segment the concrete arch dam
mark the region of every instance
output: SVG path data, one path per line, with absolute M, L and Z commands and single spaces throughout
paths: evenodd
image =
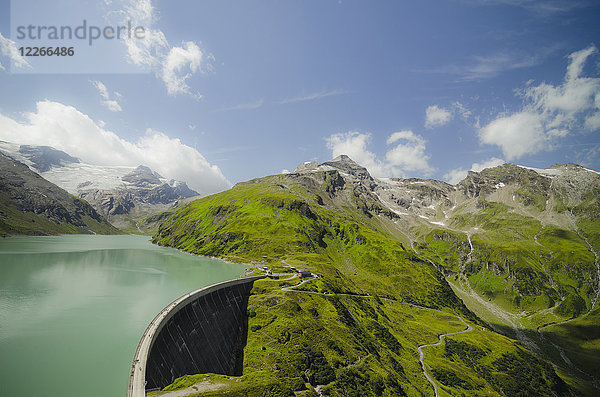
M 177 299 L 160 312 L 148 326 L 139 343 L 134 357 L 129 380 L 128 397 L 144 397 L 146 390 L 160 389 L 170 384 L 177 378 L 187 374 L 212 373 L 231 375 L 241 375 L 243 351 L 247 335 L 247 308 L 248 298 L 254 281 L 266 276 L 252 276 L 211 285 L 189 293 Z

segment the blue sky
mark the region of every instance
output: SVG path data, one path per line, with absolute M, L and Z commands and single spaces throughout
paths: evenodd
M 160 1 L 138 0 L 88 1 L 74 8 L 74 1 L 41 2 L 13 0 L 13 18 L 9 1 L 0 0 L 0 135 L 0 140 L 52 145 L 90 163 L 120 165 L 144 163 L 168 177 L 183 179 L 206 194 L 238 182 L 291 169 L 304 160 L 325 161 L 345 152 L 377 176 L 429 177 L 456 182 L 468 171 L 507 161 L 538 168 L 573 161 L 600 170 L 600 4 L 595 1 L 474 0 L 414 1 L 221 1 Z M 79 25 L 83 18 L 103 26 L 130 20 L 146 29 L 145 40 L 71 42 L 79 56 L 59 60 L 26 58 L 27 66 L 15 52 L 23 43 L 16 39 L 16 23 Z M 28 44 L 43 45 L 42 39 Z

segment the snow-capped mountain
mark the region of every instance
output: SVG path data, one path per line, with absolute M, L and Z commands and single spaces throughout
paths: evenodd
M 137 167 L 125 166 L 102 166 L 83 163 L 80 159 L 73 157 L 66 153 L 48 146 L 22 145 L 0 141 L 0 151 L 16 160 L 25 164 L 44 178 L 69 192 L 86 200 L 100 213 L 112 223 L 121 228 L 135 227 L 135 219 L 160 211 L 168 209 L 180 200 L 199 195 L 195 191 L 190 189 L 185 182 L 165 178 L 143 165 Z

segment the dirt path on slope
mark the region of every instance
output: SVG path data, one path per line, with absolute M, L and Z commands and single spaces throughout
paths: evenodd
M 467 328 L 461 331 L 443 334 L 440 335 L 438 342 L 431 344 L 426 344 L 418 346 L 418 349 L 420 360 L 422 370 L 425 376 L 434 388 L 435 397 L 439 397 L 438 390 L 437 386 L 434 379 L 427 372 L 424 361 L 424 355 L 423 348 L 428 347 L 440 346 L 442 344 L 445 337 L 448 336 L 456 335 L 470 332 L 473 330 L 472 326 L 468 324 L 459 316 L 457 317 Z
M 439 335 L 438 343 L 419 345 L 417 349 L 423 374 L 433 388 L 435 397 L 439 397 L 438 388 L 436 383 L 433 377 L 429 375 L 425 366 L 423 348 L 438 346 L 442 344 L 445 337 L 471 332 L 473 330 L 472 326 L 466 323 L 460 316 L 456 316 L 467 328 L 460 331 L 442 334 Z M 371 298 L 374 296 L 368 295 L 340 294 L 328 294 L 311 291 L 296 290 L 296 288 L 310 281 L 317 279 L 317 277 L 303 280 L 297 285 L 285 287 L 281 287 L 281 290 L 285 292 L 295 292 L 304 293 L 327 296 L 344 296 L 364 298 Z M 452 315 L 452 314 L 436 309 L 388 298 L 378 297 L 382 300 L 403 304 L 422 309 L 433 311 L 447 315 Z

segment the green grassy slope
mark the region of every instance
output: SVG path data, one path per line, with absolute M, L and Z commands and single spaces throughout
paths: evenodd
M 183 208 L 161 224 L 152 242 L 182 249 L 189 252 L 211 256 L 240 257 L 250 260 L 261 260 L 264 255 L 276 264 L 282 259 L 297 263 L 303 268 L 325 275 L 324 282 L 326 288 L 334 292 L 372 293 L 435 307 L 450 307 L 462 313 L 468 313 L 441 276 L 430 263 L 422 260 L 383 230 L 377 220 L 366 216 L 350 203 L 337 206 L 323 189 L 318 196 L 283 176 L 271 176 L 258 181 L 239 184 L 229 191 L 198 200 Z
M 287 264 L 302 270 L 310 270 L 323 276 L 299 287 L 302 291 L 281 289 L 299 283 L 298 279 L 282 275 L 280 280 L 256 281 L 249 303 L 249 333 L 244 359 L 244 376 L 233 381 L 217 375 L 186 377 L 169 388 L 199 387 L 199 383 L 230 385 L 216 391 L 190 393 L 201 395 L 260 395 L 260 384 L 271 391 L 269 395 L 316 395 L 315 387 L 325 396 L 379 396 L 430 395 L 434 391 L 422 372 L 417 347 L 436 342 L 440 334 L 463 330 L 464 326 L 455 315 L 460 315 L 474 326 L 475 331 L 448 338 L 468 343 L 454 346 L 459 352 L 444 354 L 444 346 L 426 348 L 425 367 L 436 379 L 442 395 L 503 395 L 504 386 L 518 390 L 530 381 L 542 394 L 534 394 L 529 387 L 523 395 L 569 395 L 569 389 L 549 366 L 508 338 L 491 331 L 464 306 L 435 267 L 406 247 L 386 230 L 379 216 L 394 217 L 375 203 L 366 200 L 359 187 L 341 183 L 336 172 L 325 171 L 308 177 L 277 175 L 239 184 L 230 190 L 198 200 L 180 209 L 162 223 L 153 239 L 157 243 L 199 254 L 216 256 L 242 261 L 260 261 L 276 273 L 289 271 Z M 457 365 L 472 345 L 485 350 L 479 358 Z M 528 378 L 509 381 L 517 372 L 527 370 Z
M 588 345 L 570 327 L 583 319 L 574 320 L 559 327 L 549 327 L 544 330 L 560 330 L 552 333 L 552 337 L 544 338 L 537 333 L 538 327 L 583 316 L 590 311 L 598 293 L 598 271 L 594 252 L 600 252 L 600 187 L 595 173 L 579 169 L 581 175 L 556 177 L 552 182 L 532 171 L 509 165 L 486 170 L 459 184 L 471 197 L 459 204 L 446 220 L 445 227 L 421 225 L 412 229 L 421 242 L 415 245 L 420 254 L 443 267 L 450 282 L 470 309 L 498 330 L 513 336 L 525 335 L 527 343 L 536 345 L 545 356 L 575 377 L 593 382 L 591 378 L 581 371 L 590 367 L 594 376 L 600 369 L 600 363 L 577 359 L 582 356 L 589 357 Z M 585 317 L 589 333 L 600 328 L 599 319 L 591 314 Z M 503 193 L 489 188 L 501 182 L 507 186 Z M 557 349 L 563 349 L 564 360 Z M 473 247 L 472 253 L 468 235 Z
M 268 390 L 271 396 L 316 396 L 315 388 L 324 396 L 407 396 L 432 395 L 434 390 L 423 375 L 417 351 L 418 346 L 436 342 L 441 333 L 455 332 L 464 329 L 464 324 L 451 314 L 378 298 L 342 295 L 322 295 L 299 291 L 281 291 L 288 281 L 261 280 L 256 283 L 249 301 L 249 329 L 248 342 L 244 352 L 244 376 L 228 377 L 213 374 L 182 377 L 164 391 L 190 388 L 190 395 L 261 396 Z M 568 387 L 556 374 L 550 365 L 536 357 L 513 341 L 477 324 L 471 333 L 448 337 L 441 346 L 427 348 L 425 366 L 436 380 L 441 396 L 497 396 L 512 395 L 535 396 L 556 396 L 573 395 Z M 206 387 L 210 392 L 193 392 L 193 388 Z
M 464 273 L 474 291 L 504 309 L 516 314 L 523 312 L 532 314 L 552 308 L 551 321 L 579 316 L 590 309 L 597 293 L 598 281 L 597 268 L 592 248 L 600 246 L 600 187 L 595 179 L 587 185 L 584 192 L 577 188 L 567 193 L 564 184 L 569 182 L 559 181 L 551 187 L 550 180 L 530 170 L 508 164 L 503 166 L 485 170 L 458 185 L 471 199 L 458 206 L 447 220 L 445 228 L 421 226 L 413 231 L 421 238 L 420 252 L 452 273 Z M 490 187 L 498 183 L 512 184 L 512 196 L 498 194 Z M 533 329 L 548 322 L 544 315 L 528 320 Z M 471 236 L 473 247 L 471 254 L 466 234 Z

